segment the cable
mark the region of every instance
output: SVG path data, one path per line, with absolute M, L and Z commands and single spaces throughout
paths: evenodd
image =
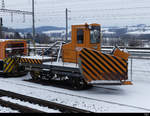
M 112 23 L 126 23 L 130 24 L 137 20 L 137 21 L 141 22 L 148 21 L 150 16 L 149 12 L 150 8 L 150 6 L 143 6 L 133 7 L 115 8 L 92 8 L 88 8 L 84 9 L 80 6 L 77 6 L 78 5 L 75 0 L 70 4 L 76 5 L 76 8 L 77 9 L 69 8 L 72 11 L 70 12 L 69 13 L 69 26 L 71 26 L 71 24 L 78 22 L 78 23 L 87 22 L 97 22 L 101 23 L 102 22 L 106 22 L 106 20 L 109 24 Z M 69 6 L 69 3 L 63 3 L 63 1 L 60 1 L 60 2 L 56 4 L 56 0 L 52 0 L 49 2 L 48 2 L 45 0 L 43 1 L 36 1 L 35 6 L 35 15 L 36 25 L 38 25 L 38 23 L 42 24 L 44 22 L 48 22 L 47 25 L 50 24 L 48 25 L 55 23 L 55 25 L 60 25 L 59 23 L 65 24 L 65 6 Z M 22 6 L 25 8 L 26 6 L 28 10 L 30 6 L 31 8 L 31 0 L 26 1 L 28 2 L 28 6 L 26 5 Z M 28 19 L 29 21 L 29 17 L 27 17 L 25 18 L 22 19 Z M 82 0 L 81 4 L 85 3 Z M 13 16 L 15 20 L 16 17 L 17 16 Z M 18 22 L 14 20 L 13 23 Z M 99 1 L 96 3 L 94 4 L 100 3 Z M 23 4 L 21 1 L 20 4 Z M 85 6 L 87 4 L 86 2 Z M 59 9 L 56 8 L 59 7 Z M 43 8 L 40 7 L 42 6 Z M 21 7 L 20 9 L 22 9 Z M 96 15 L 93 15 L 94 14 Z

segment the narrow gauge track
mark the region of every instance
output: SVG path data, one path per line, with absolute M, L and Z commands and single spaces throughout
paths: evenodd
M 1 106 L 11 108 L 12 110 L 16 110 L 20 112 L 21 113 L 46 113 L 39 110 L 34 109 L 24 106 L 17 104 L 6 101 L 0 99 L 0 104 Z
M 41 88 L 29 85 L 15 83 L 13 82 L 7 81 L 5 82 L 11 83 L 22 86 L 33 88 L 41 90 L 45 90 L 51 92 L 60 94 L 65 95 L 76 97 L 77 97 L 89 100 L 93 100 L 94 101 L 107 103 L 117 105 L 128 107 L 133 108 L 139 109 L 147 111 L 150 111 L 150 109 L 136 106 L 132 105 L 124 104 L 116 102 L 105 100 L 104 100 L 93 98 L 88 97 L 84 96 L 71 94 L 63 92 L 61 92 L 53 90 Z M 100 88 L 107 89 L 112 90 L 112 89 L 107 88 L 103 87 Z M 101 87 L 96 87 L 99 88 Z M 114 88 L 113 90 L 114 91 Z
M 53 109 L 58 110 L 64 113 L 92 113 L 92 112 L 76 108 L 60 104 L 56 103 L 43 100 L 36 98 L 31 97 L 23 95 L 8 91 L 2 90 L 0 90 L 0 96 L 5 96 L 10 97 L 14 99 L 20 99 L 18 100 L 29 102 L 35 104 L 39 104 L 41 106 L 47 107 Z M 0 100 L 0 104 L 3 106 L 12 108 L 13 109 L 18 110 L 23 113 L 46 113 L 44 112 L 30 108 L 26 107 L 16 104 L 12 103 L 2 100 Z

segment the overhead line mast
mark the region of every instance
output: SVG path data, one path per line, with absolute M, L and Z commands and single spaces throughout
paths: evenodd
M 32 29 L 33 35 L 33 41 L 35 38 L 35 13 L 34 4 L 34 0 L 32 0 L 32 19 L 33 25 Z
M 16 10 L 7 9 L 5 8 L 5 4 L 4 0 L 1 0 L 2 3 L 1 4 L 0 12 L 6 13 L 10 13 L 12 17 L 11 16 L 12 19 L 11 20 L 13 21 L 13 14 L 22 14 L 24 18 L 26 14 L 27 15 L 31 15 L 33 20 L 32 21 L 33 25 L 32 29 L 33 27 L 33 33 L 32 31 L 33 35 L 33 39 L 35 39 L 35 18 L 34 5 L 34 0 L 32 0 L 32 12 L 28 11 Z M 0 33 L 2 33 L 1 30 L 2 32 L 2 25 L 0 25 Z M 2 35 L 0 34 L 0 38 L 2 38 Z M 0 17 L 1 19 L 2 21 L 2 17 Z
M 66 7 L 66 42 L 68 39 L 68 9 Z

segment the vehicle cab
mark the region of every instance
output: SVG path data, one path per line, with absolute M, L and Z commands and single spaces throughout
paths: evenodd
M 78 62 L 79 52 L 80 50 L 81 52 L 82 48 L 90 48 L 95 50 L 100 51 L 101 47 L 100 42 L 101 44 L 101 26 L 98 24 L 92 24 L 88 25 L 87 23 L 83 25 L 72 25 L 72 33 L 71 42 L 63 45 L 62 50 L 62 58 L 64 62 L 69 62 L 76 63 Z

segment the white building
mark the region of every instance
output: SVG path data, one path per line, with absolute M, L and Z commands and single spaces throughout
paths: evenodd
M 13 32 L 1 32 L 3 33 L 3 37 L 7 39 L 8 38 L 14 37 L 15 33 Z

